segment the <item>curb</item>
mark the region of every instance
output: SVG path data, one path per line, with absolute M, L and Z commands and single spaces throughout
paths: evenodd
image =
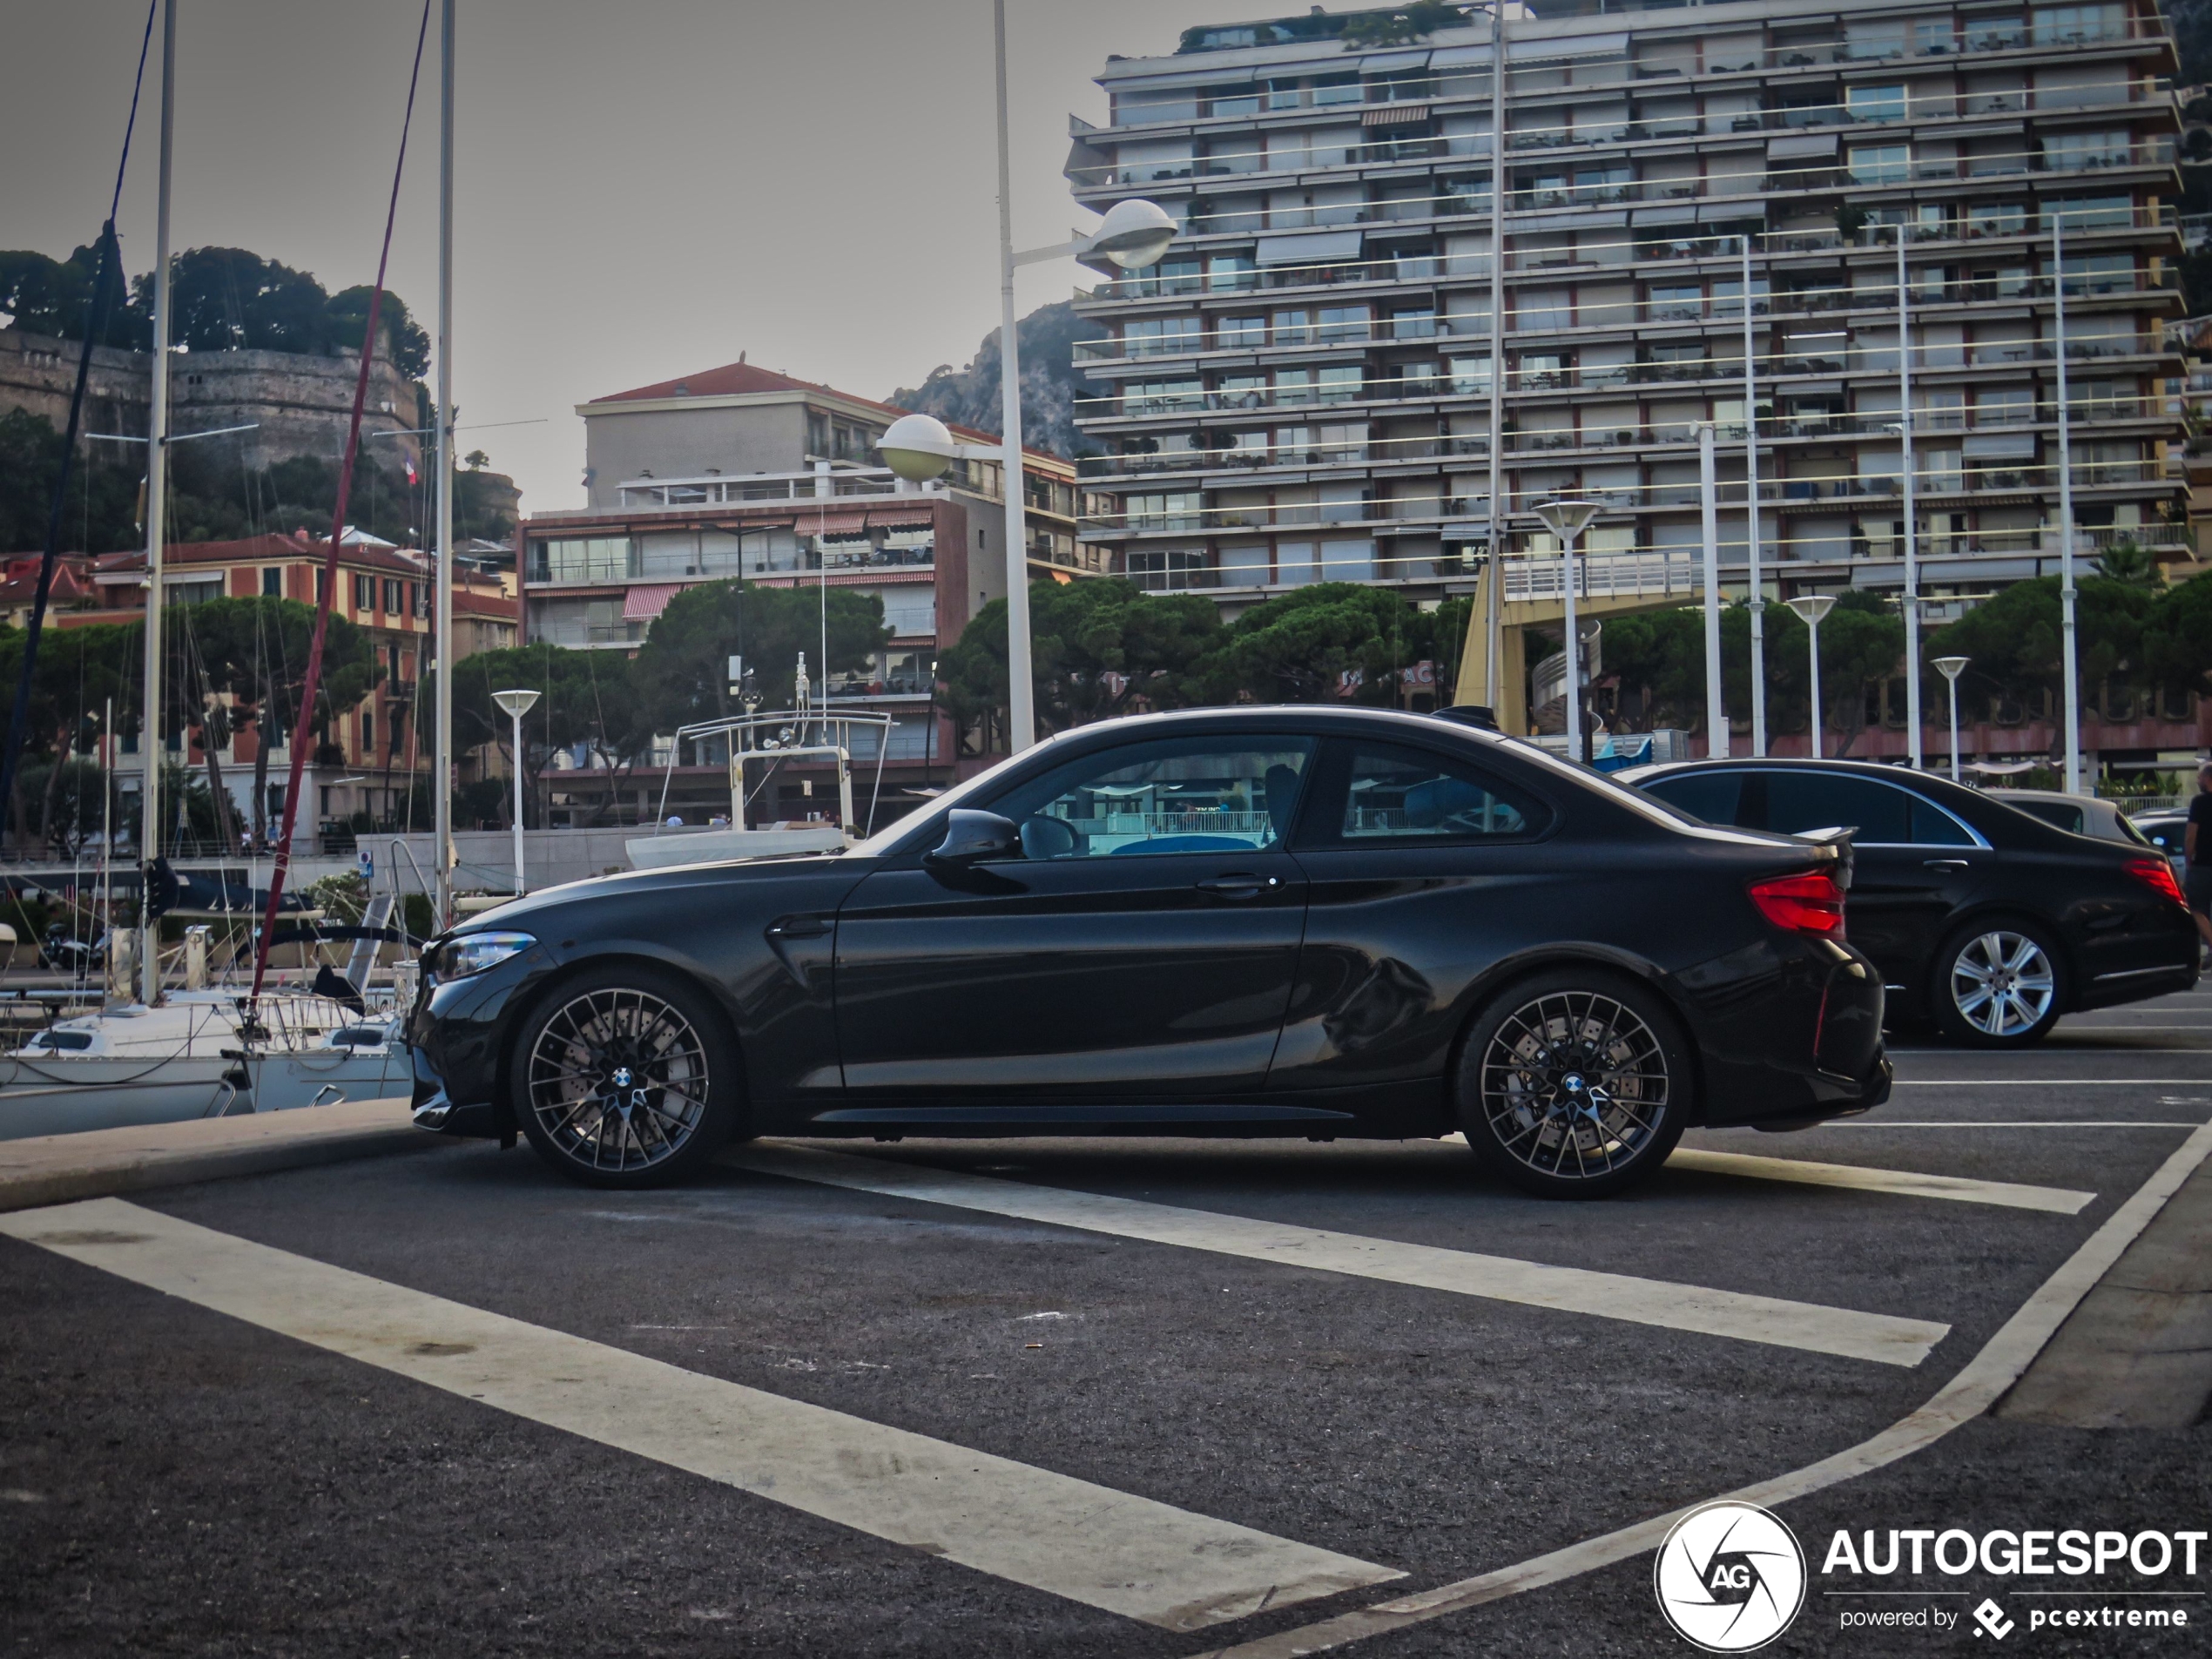
M 408 1098 L 398 1097 L 287 1111 L 0 1141 L 0 1212 L 134 1191 L 427 1150 L 439 1142 L 412 1125 Z

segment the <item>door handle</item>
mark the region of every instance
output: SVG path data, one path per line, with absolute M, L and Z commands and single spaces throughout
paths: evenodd
M 831 932 L 832 924 L 829 919 L 817 916 L 795 916 L 783 918 L 772 924 L 765 932 L 772 940 L 780 941 L 819 938 Z
M 1280 886 L 1279 878 L 1244 873 L 1238 873 L 1199 880 L 1194 885 L 1199 890 L 1230 898 L 1248 899 Z
M 1966 871 L 1971 867 L 1970 861 L 1960 859 L 1937 859 L 1925 860 L 1923 867 L 1930 869 L 1956 872 Z

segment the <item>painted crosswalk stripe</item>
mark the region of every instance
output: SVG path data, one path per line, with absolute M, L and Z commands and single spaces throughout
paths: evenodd
M 111 1198 L 0 1215 L 0 1231 L 111 1273 L 330 1352 L 995 1575 L 1164 1629 L 1184 1631 L 1404 1576 L 1402 1573 L 1070 1477 L 682 1369 L 631 1352 L 400 1286 Z
M 2094 1193 L 2067 1190 L 1862 1166 L 1678 1147 L 1669 1157 L 1667 1168 L 1758 1179 L 1811 1184 L 2074 1215 L 2094 1199 Z
M 1193 1250 L 1909 1367 L 1919 1364 L 1950 1330 L 1946 1325 L 1653 1279 L 1536 1263 L 955 1172 L 887 1160 L 772 1143 L 757 1143 L 733 1158 L 745 1168 L 787 1177 Z

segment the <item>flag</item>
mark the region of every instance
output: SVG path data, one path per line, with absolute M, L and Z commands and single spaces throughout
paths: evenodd
M 403 466 L 408 484 L 412 487 L 419 482 L 419 475 L 416 467 L 412 459 L 403 456 Z

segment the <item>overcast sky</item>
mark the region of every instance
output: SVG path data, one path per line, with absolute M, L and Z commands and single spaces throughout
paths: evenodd
M 990 0 L 764 5 L 754 0 L 459 0 L 455 371 L 463 451 L 479 446 L 523 486 L 525 511 L 582 504 L 579 401 L 738 358 L 877 397 L 947 361 L 964 364 L 997 318 Z M 174 244 L 239 246 L 312 272 L 334 291 L 372 278 L 421 0 L 179 0 Z M 0 245 L 60 255 L 93 239 L 112 184 L 145 0 L 70 0 L 9 8 L 9 89 L 0 111 Z M 1109 56 L 1170 51 L 1183 27 L 1255 11 L 1170 0 L 1009 0 L 1015 237 L 1026 246 L 1062 241 L 1078 218 L 1062 177 L 1069 111 L 1103 122 L 1103 97 L 1090 79 Z M 395 243 L 390 286 L 430 327 L 435 302 L 436 29 L 435 17 Z M 118 225 L 132 273 L 153 264 L 158 31 Z M 1082 272 L 1064 261 L 1022 271 L 1021 309 L 1067 296 Z

